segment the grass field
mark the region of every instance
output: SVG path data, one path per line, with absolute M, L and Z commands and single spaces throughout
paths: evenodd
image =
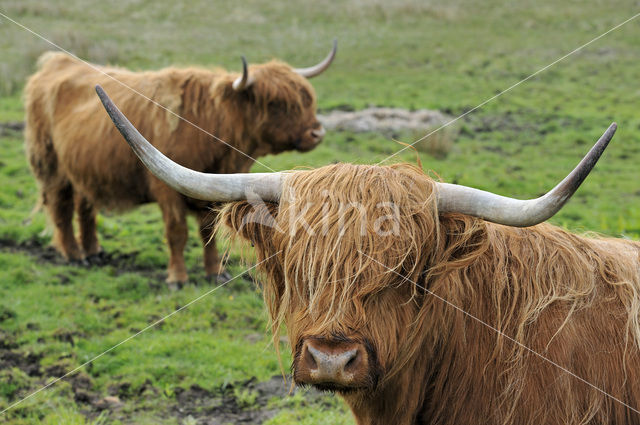
M 212 293 L 1 415 L 0 421 L 16 424 L 98 423 L 175 424 L 217 423 L 320 424 L 353 424 L 350 414 L 335 396 L 300 392 L 289 394 L 289 386 L 276 377 L 281 369 L 266 327 L 266 315 L 261 298 L 236 246 L 230 246 L 229 270 L 240 277 L 219 289 L 204 280 L 199 243 L 194 222 L 186 256 L 192 282 L 179 292 L 169 292 L 163 283 L 167 257 L 159 211 L 154 204 L 120 215 L 105 212 L 99 218 L 99 231 L 107 256 L 101 264 L 85 267 L 67 265 L 48 246 L 50 237 L 43 212 L 30 216 L 38 194 L 25 159 L 21 132 L 1 126 L 0 135 L 0 411 L 207 292 Z M 182 2 L 131 0 L 117 3 L 73 0 L 61 5 L 41 0 L 4 0 L 0 12 L 85 59 L 140 69 L 191 64 L 239 69 L 241 53 L 254 63 L 278 57 L 298 67 L 312 64 L 325 55 L 334 36 L 339 40 L 339 54 L 331 70 L 313 80 L 321 109 L 359 109 L 369 105 L 438 109 L 456 117 L 640 12 L 636 1 L 457 1 L 438 2 L 363 0 L 301 2 L 298 6 L 286 0 L 235 2 Z M 602 160 L 570 203 L 550 221 L 575 231 L 594 231 L 615 236 L 640 238 L 640 185 L 637 163 L 640 156 L 640 87 L 638 83 L 640 48 L 640 17 L 605 36 L 459 120 L 460 133 L 447 157 L 436 159 L 422 153 L 422 165 L 446 180 L 525 199 L 545 192 L 569 172 L 613 120 L 620 128 Z M 23 121 L 21 89 L 39 54 L 53 47 L 0 15 L 0 123 Z M 329 133 L 321 146 L 308 154 L 290 153 L 264 158 L 262 162 L 277 170 L 342 161 L 376 164 L 402 147 L 382 134 Z M 408 151 L 388 161 L 415 161 L 415 153 Z M 284 340 L 282 364 L 287 372 L 291 357 Z M 401 135 L 404 143 L 416 135 Z

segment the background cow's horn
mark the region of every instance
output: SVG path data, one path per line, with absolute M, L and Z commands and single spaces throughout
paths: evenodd
M 153 174 L 172 188 L 181 193 L 190 197 L 203 200 L 224 202 L 242 200 L 257 196 L 263 200 L 277 202 L 280 197 L 283 179 L 286 176 L 282 173 L 249 173 L 227 174 L 211 174 L 198 172 L 179 165 L 167 157 L 150 144 L 137 130 L 114 104 L 98 84 L 96 91 L 109 115 L 117 128 L 136 154 L 144 164 Z
M 243 55 L 241 58 L 243 67 L 243 74 L 234 81 L 232 85 L 233 89 L 237 91 L 241 91 L 247 88 L 253 84 L 253 78 L 250 77 L 248 71 L 248 67 L 246 59 Z
M 334 59 L 337 51 L 337 39 L 333 39 L 333 46 L 331 51 L 324 60 L 317 64 L 313 66 L 306 68 L 297 68 L 293 71 L 302 76 L 307 78 L 311 78 L 320 74 L 326 70 L 330 66 Z
M 511 226 L 522 227 L 531 226 L 543 222 L 557 213 L 585 179 L 596 163 L 616 131 L 617 124 L 613 122 L 606 131 L 573 171 L 553 189 L 541 197 L 529 200 L 519 200 L 498 195 L 480 190 L 458 185 L 437 182 L 438 208 L 440 213 L 456 212 L 482 218 L 488 221 Z

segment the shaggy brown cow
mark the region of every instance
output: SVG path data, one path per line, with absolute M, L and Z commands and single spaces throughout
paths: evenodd
M 541 222 L 557 212 L 590 171 L 615 131 L 613 124 L 575 170 L 548 194 L 536 200 L 519 201 L 461 186 L 435 182 L 419 169 L 403 164 L 388 167 L 340 164 L 313 170 L 254 177 L 245 175 L 213 176 L 176 168 L 148 144 L 101 93 L 112 117 L 143 162 L 173 186 L 185 184 L 200 196 L 223 201 L 243 199 L 242 185 L 251 185 L 252 201 L 227 204 L 221 215 L 232 233 L 254 243 L 266 282 L 263 289 L 276 337 L 281 324 L 285 323 L 294 354 L 293 370 L 295 382 L 341 393 L 360 424 L 640 424 L 640 247 L 640 243 L 628 240 L 582 237 Z M 223 181 L 237 188 L 221 194 Z M 253 201 L 256 194 L 271 202 L 264 204 Z
M 77 260 L 100 252 L 96 229 L 96 208 L 121 210 L 149 202 L 157 202 L 162 210 L 170 253 L 167 282 L 187 281 L 183 252 L 187 239 L 186 212 L 197 215 L 202 241 L 212 241 L 204 246 L 204 262 L 207 276 L 222 272 L 212 232 L 215 215 L 209 212 L 211 204 L 182 196 L 148 173 L 128 148 L 121 143 L 120 136 L 104 112 L 94 92 L 94 86 L 99 83 L 107 87 L 141 131 L 153 139 L 156 147 L 180 164 L 208 173 L 248 172 L 255 158 L 288 150 L 309 151 L 321 141 L 325 131 L 315 117 L 316 102 L 314 91 L 306 78 L 319 74 L 331 64 L 336 51 L 335 41 L 333 49 L 324 61 L 314 67 L 297 69 L 278 61 L 247 67 L 243 57 L 244 72 L 241 76 L 221 70 L 167 68 L 159 71 L 133 72 L 123 69 L 88 65 L 63 53 L 46 52 L 39 60 L 39 71 L 29 79 L 25 89 L 26 127 L 26 148 L 31 167 L 39 182 L 43 202 L 55 226 L 54 245 L 68 260 Z M 80 244 L 75 240 L 72 223 L 74 205 L 79 220 Z M 154 105 L 149 99 L 170 109 L 173 113 Z

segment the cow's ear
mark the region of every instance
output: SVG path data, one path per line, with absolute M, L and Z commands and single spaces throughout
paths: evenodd
M 221 99 L 223 99 L 242 105 L 249 103 L 255 102 L 255 92 L 252 86 L 240 91 L 233 89 L 232 84 L 234 83 L 231 81 L 226 81 L 222 86 L 216 85 L 219 89 L 221 94 Z
M 455 213 L 451 213 L 440 217 L 441 233 L 442 237 L 440 243 L 443 246 L 438 250 L 441 254 L 440 258 L 435 259 L 435 263 L 438 264 L 438 268 L 444 270 L 452 270 L 465 268 L 488 250 L 489 246 L 489 239 L 486 221 L 466 215 Z
M 223 209 L 222 214 L 224 222 L 235 234 L 239 235 L 244 239 L 254 244 L 262 246 L 271 240 L 271 237 L 276 228 L 276 217 L 278 208 L 277 204 L 260 202 L 255 203 L 251 202 L 244 201 L 231 204 Z

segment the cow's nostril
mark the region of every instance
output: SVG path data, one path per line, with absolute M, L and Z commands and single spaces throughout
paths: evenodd
M 314 370 L 318 369 L 318 365 L 316 359 L 314 355 L 309 348 L 308 346 L 307 348 L 306 355 L 304 356 L 306 362 L 309 369 Z
M 322 139 L 324 136 L 326 132 L 323 126 L 318 129 L 312 130 L 311 133 L 312 137 L 316 139 Z
M 357 350 L 354 354 L 348 361 L 345 365 L 345 369 L 344 367 L 345 371 L 356 364 L 356 360 L 358 356 Z

